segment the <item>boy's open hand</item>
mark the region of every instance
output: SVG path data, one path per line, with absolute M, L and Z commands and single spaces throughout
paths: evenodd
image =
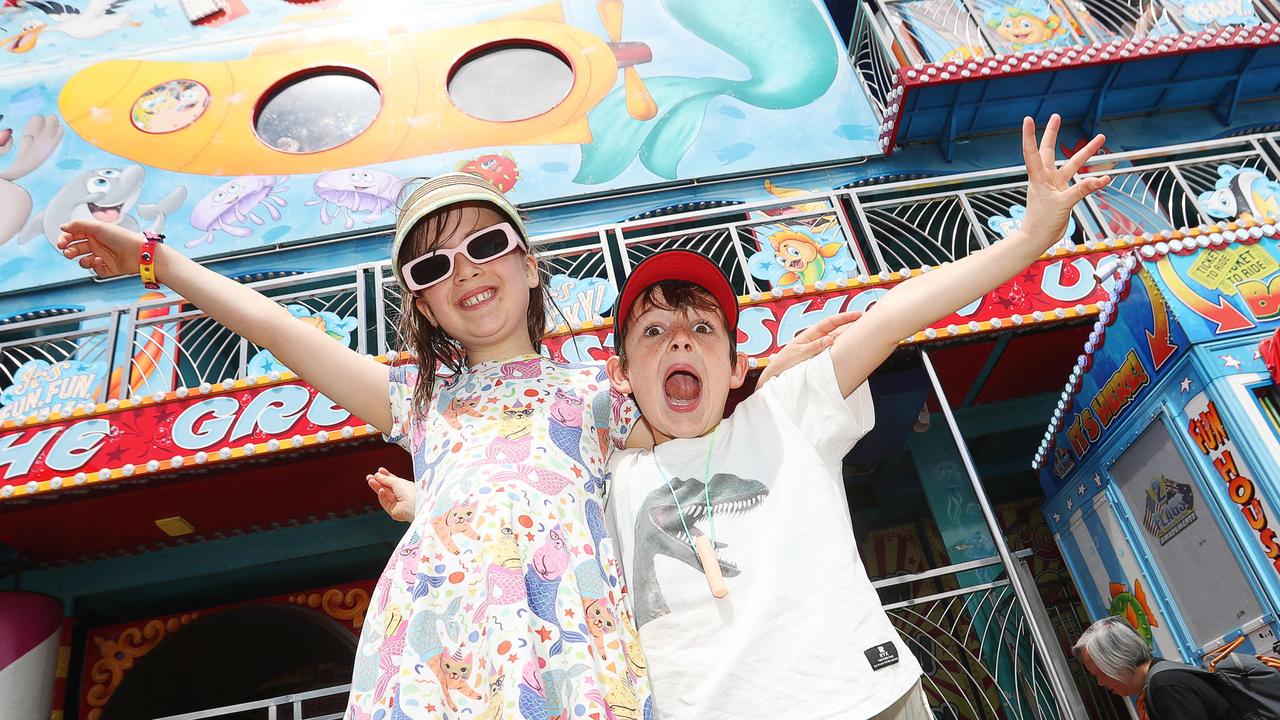
M 1111 181 L 1109 176 L 1084 179 L 1072 185 L 1071 180 L 1077 171 L 1091 159 L 1105 141 L 1104 135 L 1098 134 L 1059 168 L 1055 159 L 1057 136 L 1061 121 L 1059 115 L 1053 114 L 1048 122 L 1040 142 L 1037 147 L 1035 123 L 1030 117 L 1024 117 L 1022 132 L 1023 153 L 1028 177 L 1026 212 L 1021 228 L 1042 252 L 1062 238 L 1067 226 L 1072 208 L 1084 198 L 1106 186 Z
M 55 244 L 59 251 L 69 259 L 76 260 L 81 267 L 89 269 L 102 278 L 138 272 L 138 253 L 144 239 L 141 234 L 110 223 L 87 219 L 70 221 L 61 226 L 62 231 Z
M 368 485 L 376 492 L 380 506 L 394 519 L 403 522 L 411 521 L 414 516 L 417 490 L 415 484 L 408 480 L 392 474 L 384 468 L 380 467 L 375 473 L 367 475 Z
M 833 345 L 835 339 L 863 314 L 859 310 L 840 313 L 824 318 L 817 323 L 801 332 L 772 357 L 757 381 L 757 389 L 786 370 L 820 353 Z

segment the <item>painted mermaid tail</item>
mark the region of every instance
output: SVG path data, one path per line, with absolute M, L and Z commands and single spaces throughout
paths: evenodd
M 821 97 L 834 81 L 841 59 L 826 18 L 812 0 L 754 0 L 748 4 L 732 0 L 663 0 L 663 7 L 673 19 L 699 37 L 741 62 L 750 73 L 750 79 L 665 77 L 645 78 L 645 83 L 659 108 L 656 118 L 645 121 L 635 120 L 627 111 L 624 88 L 618 87 L 587 115 L 594 142 L 582 146 L 582 160 L 575 182 L 589 184 L 606 182 L 620 175 L 638 154 L 644 167 L 664 178 L 676 179 L 678 164 L 698 135 L 709 101 L 723 95 L 759 108 L 777 110 L 799 108 Z
M 494 564 L 487 569 L 486 588 L 486 597 L 475 610 L 473 617 L 473 622 L 479 623 L 492 605 L 509 605 L 518 603 L 525 600 L 526 592 L 521 572 L 517 569 L 512 569 Z
M 519 688 L 519 709 L 525 720 L 549 720 L 565 717 L 568 709 L 563 706 L 563 699 L 572 693 L 575 680 L 589 670 L 588 666 L 581 664 L 572 665 L 568 670 L 558 669 L 542 671 L 536 658 L 531 658 L 522 670 Z
M 564 642 L 585 642 L 585 636 L 578 632 L 564 629 L 556 617 L 556 600 L 561 580 L 559 576 L 548 580 L 537 572 L 531 563 L 525 572 L 525 586 L 529 607 L 537 617 L 556 628 L 559 634 L 549 650 L 551 656 L 558 655 L 563 649 Z
M 601 555 L 601 543 L 607 535 L 605 522 L 601 505 L 595 499 L 588 499 L 584 505 L 587 522 L 592 538 L 595 552 L 592 557 L 599 571 L 599 575 L 602 579 L 608 577 L 600 561 Z M 613 580 L 609 577 L 609 584 L 613 585 Z

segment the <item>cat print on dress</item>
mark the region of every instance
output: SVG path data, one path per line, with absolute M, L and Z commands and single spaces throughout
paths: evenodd
M 492 678 L 489 684 L 488 704 L 482 713 L 476 716 L 475 720 L 503 720 L 502 688 L 505 681 L 504 676 L 494 671 L 490 671 L 488 676 Z
M 549 433 L 554 444 L 567 456 L 581 462 L 581 440 L 583 420 L 583 402 L 573 392 L 555 389 L 550 414 Z
M 563 529 L 558 526 L 549 529 L 547 541 L 535 551 L 524 577 L 529 606 L 535 616 L 554 628 L 557 635 L 549 650 L 552 656 L 561 653 L 565 641 L 582 641 L 584 636 L 576 632 L 563 630 L 556 613 L 556 600 L 563 575 L 570 566 L 570 557 L 563 535 Z
M 608 657 L 605 647 L 606 638 L 613 634 L 616 626 L 616 619 L 600 599 L 589 599 L 583 598 L 583 605 L 584 617 L 588 631 L 592 637 L 599 658 L 606 661 Z
M 459 533 L 473 540 L 479 540 L 479 535 L 471 524 L 474 513 L 470 500 L 466 499 L 455 503 L 444 512 L 431 520 L 432 524 L 437 536 L 446 549 L 454 555 L 458 555 L 461 551 L 457 546 L 453 536 Z
M 456 712 L 459 708 L 453 697 L 452 693 L 457 692 L 475 700 L 481 699 L 481 695 L 471 688 L 469 683 L 472 671 L 473 659 L 472 653 L 463 654 L 458 649 L 451 654 L 441 653 L 430 660 L 428 664 L 431 669 L 438 676 L 443 692 L 443 696 L 450 709 Z
M 583 411 L 583 400 L 571 390 L 567 391 L 556 388 L 554 392 L 548 429 L 552 442 L 566 455 L 586 467 L 591 467 L 582 457 Z M 591 492 L 595 490 L 603 491 L 605 473 L 594 473 L 588 470 L 584 490 Z
M 462 415 L 479 418 L 484 417 L 476 408 L 480 401 L 479 396 L 469 396 L 467 397 L 456 397 L 450 400 L 442 414 L 448 424 L 456 430 L 461 430 L 462 426 L 459 419 Z
M 478 622 L 492 606 L 520 604 L 526 603 L 527 598 L 523 574 L 521 570 L 518 546 L 514 541 L 514 534 L 509 527 L 503 526 L 500 540 L 486 545 L 488 560 L 485 583 L 485 598 L 476 609 L 473 616 L 473 622 Z
M 516 464 L 529 460 L 532 440 L 532 417 L 536 408 L 521 402 L 511 405 L 503 405 L 502 416 L 498 425 L 498 432 L 485 449 L 484 458 L 476 461 L 473 465 Z

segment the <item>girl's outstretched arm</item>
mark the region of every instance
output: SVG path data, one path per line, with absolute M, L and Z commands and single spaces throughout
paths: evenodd
M 340 344 L 320 330 L 293 317 L 283 306 L 250 288 L 202 266 L 164 244 L 156 246 L 155 271 L 157 279 L 218 322 L 256 345 L 269 349 L 278 360 L 340 406 L 387 434 L 391 429 L 387 367 Z M 102 277 L 136 273 L 143 235 L 118 226 L 94 220 L 74 220 L 64 225 L 56 246 L 67 257 Z
M 1038 148 L 1033 119 L 1024 117 L 1022 132 L 1023 153 L 1028 176 L 1027 209 L 1021 228 L 989 247 L 923 275 L 918 275 L 896 286 L 869 309 L 862 318 L 836 339 L 832 349 L 834 365 L 842 394 L 849 395 L 893 352 L 898 342 L 1003 284 L 1037 259 L 1064 234 L 1073 207 L 1084 198 L 1107 185 L 1110 177 L 1090 178 L 1071 185 L 1070 180 L 1103 144 L 1104 136 L 1096 136 L 1058 169 L 1055 165 L 1055 148 L 1060 119 L 1056 114 L 1050 118 Z

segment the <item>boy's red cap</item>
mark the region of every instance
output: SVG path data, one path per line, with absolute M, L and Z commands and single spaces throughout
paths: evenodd
M 709 259 L 700 253 L 681 249 L 667 249 L 652 254 L 634 267 L 624 282 L 614 309 L 614 328 L 624 327 L 632 306 L 638 297 L 648 288 L 662 281 L 683 281 L 691 283 L 707 291 L 714 299 L 724 315 L 728 332 L 735 333 L 738 319 L 738 299 L 723 271 Z M 614 342 L 622 342 L 620 337 Z

